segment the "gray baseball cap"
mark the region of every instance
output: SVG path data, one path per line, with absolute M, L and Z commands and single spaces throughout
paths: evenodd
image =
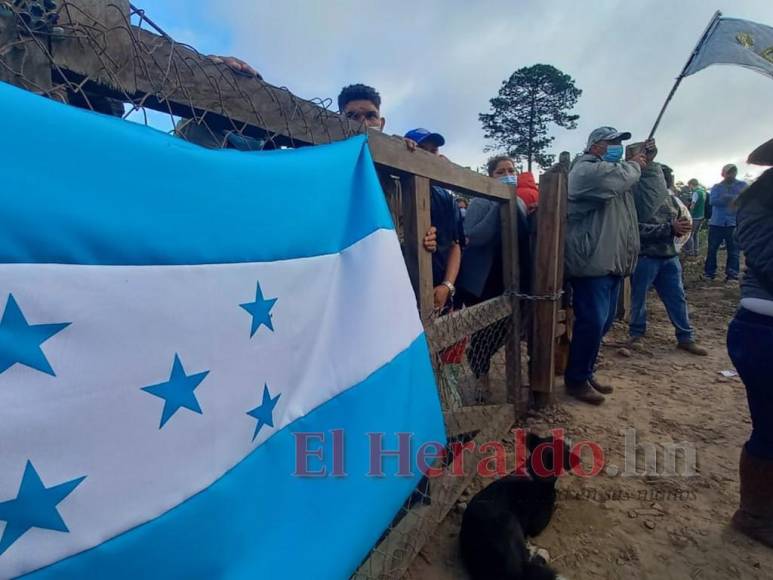
M 608 126 L 603 126 L 592 131 L 588 139 L 586 150 L 590 149 L 591 146 L 601 141 L 610 141 L 618 139 L 627 140 L 631 138 L 631 132 L 620 132 L 615 128 Z

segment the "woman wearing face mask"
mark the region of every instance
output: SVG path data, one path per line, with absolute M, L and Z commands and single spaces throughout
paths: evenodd
M 469 306 L 500 296 L 505 290 L 503 276 L 500 202 L 475 197 L 469 204 L 466 214 L 464 228 L 467 242 L 457 283 L 457 295 L 459 303 Z M 474 334 L 471 340 L 467 355 L 470 366 L 474 374 L 480 381 L 484 397 L 488 388 L 488 375 L 491 357 L 503 346 L 508 337 L 506 320 L 502 320 Z M 518 226 L 521 291 L 528 291 L 531 274 L 531 256 L 529 246 L 529 235 L 526 206 L 518 197 Z M 518 185 L 514 161 L 508 156 L 496 156 L 487 162 L 488 175 L 512 186 Z

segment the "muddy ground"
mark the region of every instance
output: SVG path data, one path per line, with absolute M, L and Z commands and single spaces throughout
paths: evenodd
M 738 286 L 700 280 L 700 262 L 686 263 L 686 284 L 692 319 L 701 344 L 709 350 L 709 357 L 698 357 L 676 350 L 672 327 L 658 298 L 651 294 L 648 336 L 641 348 L 629 352 L 619 350 L 627 335 L 626 325 L 618 323 L 604 346 L 598 375 L 618 389 L 600 409 L 560 397 L 557 405 L 527 419 L 528 427 L 542 433 L 559 426 L 574 440 L 589 439 L 603 447 L 608 465 L 624 467 L 625 429 L 636 429 L 637 443 L 650 443 L 661 447 L 671 443 L 686 443 L 696 449 L 696 474 L 691 476 L 613 476 L 605 472 L 591 480 L 568 475 L 560 480 L 561 500 L 549 528 L 532 543 L 549 551 L 552 565 L 570 580 L 613 579 L 773 579 L 773 552 L 736 533 L 727 526 L 738 502 L 737 464 L 740 448 L 749 433 L 750 423 L 743 385 L 738 378 L 725 378 L 720 371 L 732 369 L 725 347 L 726 330 L 738 303 Z M 412 565 L 407 577 L 413 580 L 459 580 L 467 578 L 457 554 L 458 531 L 466 499 L 487 482 L 477 481 L 439 528 Z M 685 472 L 685 462 L 677 461 L 677 468 Z M 639 470 L 645 469 L 639 452 Z

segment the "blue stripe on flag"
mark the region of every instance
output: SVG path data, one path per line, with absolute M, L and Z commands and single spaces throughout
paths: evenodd
M 207 150 L 150 128 L 63 105 L 0 82 L 0 118 L 4 119 L 0 139 L 0 169 L 4 178 L 0 194 L 0 263 L 54 263 L 104 265 L 157 265 L 255 262 L 299 258 L 338 252 L 379 229 L 394 227 L 363 135 L 326 146 L 257 153 Z
M 443 422 L 424 335 L 401 354 L 361 383 L 282 430 L 207 489 L 158 518 L 91 549 L 25 577 L 38 579 L 89 578 L 246 578 L 346 578 L 356 569 L 420 479 L 414 459 L 414 477 L 404 478 L 389 476 L 397 470 L 395 459 L 384 461 L 385 478 L 367 477 L 370 455 L 366 433 L 385 432 L 385 449 L 396 449 L 394 433 L 412 432 L 414 453 L 423 442 L 445 442 Z M 332 428 L 346 431 L 346 477 L 315 479 L 292 477 L 295 466 L 295 432 L 327 432 L 326 448 Z M 309 469 L 319 469 L 313 460 Z

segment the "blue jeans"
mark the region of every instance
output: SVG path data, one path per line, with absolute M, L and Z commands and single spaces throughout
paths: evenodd
M 773 318 L 748 311 L 742 308 L 730 324 L 727 341 L 729 355 L 745 385 L 752 423 L 752 434 L 746 445 L 747 452 L 754 457 L 773 461 L 773 382 L 771 378 L 770 358 L 773 351 Z
M 727 260 L 725 270 L 725 276 L 729 279 L 738 279 L 740 270 L 740 251 L 735 241 L 734 233 L 735 231 L 735 226 L 717 226 L 709 225 L 708 250 L 705 266 L 705 274 L 707 278 L 715 278 L 717 271 L 717 255 L 723 240 L 726 244 L 727 254 Z
M 692 223 L 692 234 L 685 247 L 686 255 L 696 257 L 700 254 L 700 235 L 703 222 L 703 218 L 693 218 Z
M 693 341 L 694 333 L 689 321 L 687 304 L 682 279 L 682 267 L 678 257 L 668 258 L 656 258 L 641 256 L 636 269 L 632 278 L 632 295 L 631 318 L 629 326 L 629 332 L 632 337 L 640 337 L 645 335 L 647 314 L 646 300 L 649 289 L 654 286 L 667 311 L 669 317 L 675 328 L 677 341 L 683 343 Z
M 565 373 L 565 380 L 572 382 L 581 382 L 589 379 L 593 376 L 593 372 L 604 335 L 609 331 L 616 317 L 618 300 L 623 277 L 613 276 L 600 277 L 574 278 L 570 280 L 573 290 L 573 305 L 575 318 L 568 366 Z

